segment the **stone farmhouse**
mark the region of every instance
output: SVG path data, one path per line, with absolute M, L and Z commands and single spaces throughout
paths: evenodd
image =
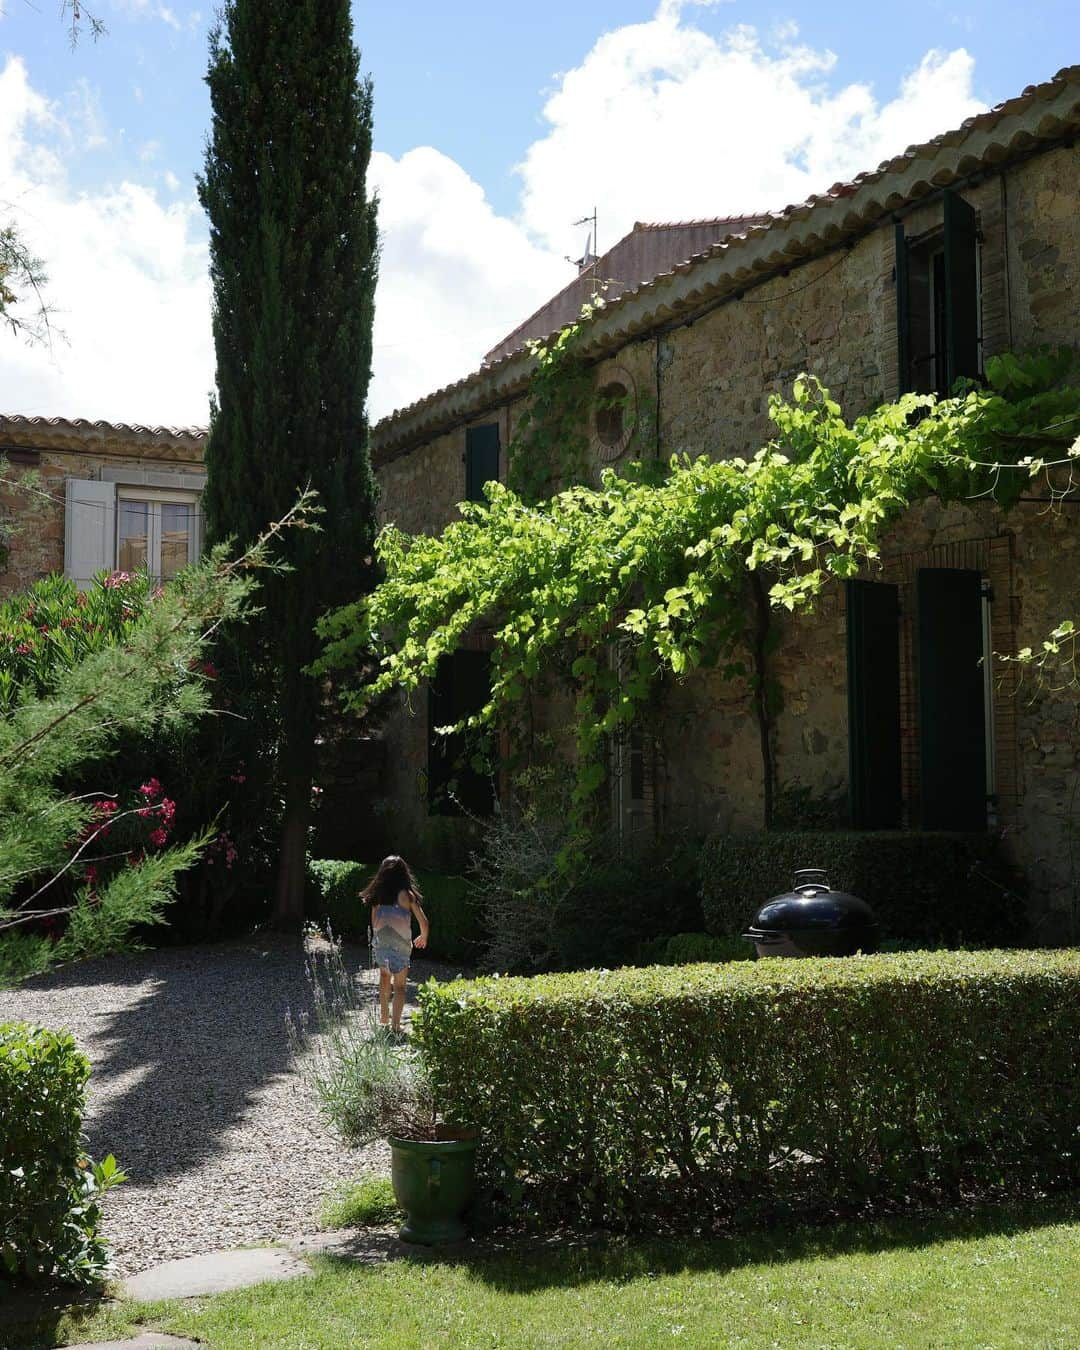
M 769 438 L 767 402 L 806 370 L 819 377 L 851 416 L 909 389 L 945 392 L 959 376 L 978 377 L 987 356 L 1045 343 L 1080 345 L 1077 316 L 1080 268 L 1080 67 L 1072 67 L 967 123 L 806 201 L 765 215 L 636 227 L 493 349 L 476 372 L 387 417 L 372 430 L 383 518 L 410 532 L 438 532 L 492 478 L 506 479 L 506 454 L 536 360 L 526 343 L 575 320 L 582 302 L 603 296 L 585 326 L 583 349 L 594 370 L 596 401 L 589 430 L 593 468 L 679 452 L 727 457 L 752 453 Z M 1043 906 L 1035 917 L 1045 937 L 1062 935 L 1078 917 L 1080 852 L 1073 798 L 1080 766 L 1074 700 L 1066 690 L 1017 699 L 994 674 L 993 655 L 1037 644 L 1062 618 L 1075 617 L 1080 575 L 1077 499 L 1051 510 L 1035 491 L 1006 515 L 989 503 L 915 506 L 888 540 L 881 567 L 826 594 L 810 618 L 775 619 L 779 640 L 771 665 L 784 693 L 767 748 L 776 787 L 840 803 L 854 828 L 987 830 L 1004 834 Z M 165 576 L 198 551 L 203 432 L 0 417 L 0 455 L 39 469 L 41 492 L 30 507 L 0 496 L 0 527 L 10 524 L 1 588 L 10 592 L 61 566 L 83 586 L 100 567 L 148 565 Z M 760 829 L 766 762 L 746 685 L 700 671 L 668 690 L 662 713 L 613 750 L 612 818 L 625 831 Z M 441 669 L 427 700 L 397 707 L 381 732 L 380 809 L 360 848 L 401 844 L 422 864 L 451 863 L 467 849 L 478 816 L 496 809 L 496 786 L 474 775 L 432 730 L 475 708 L 485 697 L 490 636 L 480 632 Z
M 584 351 L 593 364 L 597 397 L 590 430 L 594 466 L 681 452 L 721 457 L 751 454 L 768 439 L 767 400 L 805 370 L 817 375 L 852 416 L 908 389 L 945 392 L 959 376 L 978 376 L 986 356 L 1037 344 L 1080 344 L 1080 67 L 1072 67 L 956 129 L 806 201 L 763 217 L 656 227 L 670 259 L 681 230 L 702 247 L 647 278 L 634 271 L 648 228 L 641 225 L 493 350 L 477 372 L 384 419 L 374 431 L 384 518 L 411 532 L 436 532 L 493 477 L 506 478 L 506 453 L 535 362 L 526 342 L 573 320 L 582 301 L 601 291 L 605 303 L 586 321 Z M 1037 917 L 1045 934 L 1061 933 L 1075 917 L 1078 891 L 1070 800 L 1078 769 L 1074 702 L 1066 692 L 1017 700 L 994 674 L 992 655 L 1039 643 L 1059 621 L 1074 614 L 1080 587 L 1080 501 L 1050 511 L 1036 498 L 1005 514 L 988 504 L 914 507 L 889 539 L 881 568 L 826 595 L 812 617 L 783 622 L 772 666 L 784 692 L 770 747 L 777 786 L 844 803 L 854 827 L 1003 831 L 1047 909 Z M 746 685 L 698 671 L 668 691 L 661 715 L 614 750 L 612 814 L 623 829 L 754 830 L 762 825 L 764 769 L 760 739 Z M 462 846 L 472 827 L 442 790 L 455 772 L 458 798 L 475 814 L 494 809 L 492 785 L 473 779 L 431 732 L 476 707 L 486 696 L 487 637 L 480 635 L 443 666 L 426 707 L 403 708 L 387 725 L 384 785 L 393 804 L 394 837 L 434 861 Z

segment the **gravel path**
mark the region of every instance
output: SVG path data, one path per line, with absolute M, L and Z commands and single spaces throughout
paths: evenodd
M 134 1274 L 160 1261 L 314 1231 L 323 1197 L 341 1182 L 368 1173 L 388 1173 L 388 1150 L 382 1142 L 362 1151 L 347 1149 L 322 1125 L 312 1093 L 290 1056 L 284 1016 L 308 1006 L 301 940 L 271 935 L 240 943 L 161 950 L 83 963 L 0 992 L 0 1021 L 19 1019 L 70 1030 L 93 1064 L 86 1129 L 92 1156 L 114 1152 L 130 1179 L 106 1198 L 105 1223 L 118 1275 Z M 345 965 L 365 984 L 375 984 L 363 948 L 345 949 Z M 412 981 L 452 974 L 433 962 L 416 961 Z M 415 1004 L 416 983 L 410 982 L 408 1004 Z

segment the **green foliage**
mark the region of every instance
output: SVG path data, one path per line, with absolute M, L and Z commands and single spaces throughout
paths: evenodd
M 1007 507 L 1034 477 L 1054 485 L 1059 467 L 1073 462 L 1061 429 L 1080 420 L 1080 390 L 1053 383 L 1072 361 L 1041 352 L 990 367 L 989 384 L 943 400 L 911 394 L 847 423 L 828 392 L 810 375 L 795 380 L 792 402 L 770 400 L 775 437 L 750 459 L 673 458 L 665 481 L 605 472 L 599 490 L 577 484 L 536 505 L 496 483 L 488 486 L 489 501 L 463 505 L 461 518 L 436 537 L 410 536 L 389 526 L 376 546 L 387 577 L 371 596 L 336 611 L 319 626 L 327 645 L 317 669 L 350 672 L 372 647 L 382 657 L 379 677 L 351 697 L 356 707 L 393 688 L 414 692 L 476 624 L 490 625 L 495 633 L 491 702 L 462 726 L 513 724 L 529 689 L 555 669 L 565 669 L 572 700 L 577 773 L 570 817 L 583 835 L 603 779 L 607 740 L 637 719 L 664 676 L 680 677 L 705 664 L 730 677 L 745 674 L 753 608 L 748 599 L 751 573 L 766 575 L 770 605 L 795 613 L 810 607 L 825 587 L 876 560 L 883 536 L 912 502 L 935 494 L 945 500 L 985 494 Z M 624 644 L 627 658 L 617 670 L 608 654 L 614 641 Z
M 701 923 L 696 888 L 696 849 L 685 839 L 669 839 L 627 848 L 609 834 L 597 832 L 572 876 L 561 864 L 566 846 L 566 819 L 558 810 L 527 810 L 495 816 L 487 825 L 473 860 L 472 876 L 481 899 L 488 942 L 482 966 L 501 973 L 532 973 L 543 970 L 620 965 L 634 960 L 642 942 Z
M 363 993 L 345 967 L 338 945 L 328 942 L 308 951 L 306 966 L 314 1011 L 287 1020 L 290 1044 L 319 1099 L 323 1120 L 348 1145 L 359 1148 L 392 1135 L 409 1139 L 434 1139 L 436 1114 L 430 1082 L 415 1050 L 377 1021 L 372 995 Z
M 3 666 L 16 676 L 7 715 L 0 715 L 0 976 L 17 977 L 48 962 L 119 950 L 130 943 L 135 926 L 159 922 L 174 891 L 176 876 L 191 865 L 207 840 L 202 832 L 169 849 L 166 813 L 155 784 L 146 785 L 136 804 L 121 810 L 111 783 L 71 786 L 89 766 L 107 766 L 123 746 L 178 736 L 209 709 L 205 654 L 212 632 L 247 615 L 257 568 L 268 566 L 267 541 L 303 515 L 299 513 L 276 526 L 239 559 L 231 561 L 220 546 L 146 602 L 130 622 L 122 617 L 105 646 L 85 652 L 58 648 L 47 666 Z M 161 814 L 159 828 L 140 843 L 122 840 L 123 831 L 145 821 L 140 812 Z M 43 928 L 51 928 L 51 942 L 43 942 Z
M 582 358 L 583 324 L 592 314 L 587 306 L 579 322 L 565 326 L 549 343 L 535 341 L 528 345 L 537 363 L 529 386 L 529 397 L 515 425 L 507 453 L 509 487 L 526 502 L 536 502 L 549 495 L 553 488 L 582 480 L 588 468 L 590 416 L 594 399 L 594 377 L 590 365 Z
M 101 1194 L 124 1179 L 111 1155 L 97 1165 L 86 1157 L 82 1146 L 81 1128 L 90 1066 L 71 1035 L 17 1023 L 0 1025 L 0 1277 L 53 1278 L 90 1288 L 100 1283 L 107 1267 L 107 1246 L 99 1231 Z
M 320 691 L 303 669 L 316 656 L 315 620 L 324 609 L 371 584 L 376 486 L 370 463 L 366 411 L 378 245 L 375 202 L 366 185 L 372 134 L 372 89 L 360 76 L 348 0 L 227 0 L 212 36 L 208 76 L 213 121 L 199 197 L 209 216 L 217 386 L 206 453 L 208 484 L 203 498 L 210 540 L 247 542 L 288 507 L 303 484 L 332 505 L 319 535 L 291 535 L 283 551 L 289 569 L 266 584 L 260 616 L 242 634 L 242 651 L 221 666 L 238 697 L 247 697 L 265 743 L 273 745 L 284 819 L 275 918 L 282 923 L 297 922 L 303 909 L 304 861 Z
M 703 963 L 721 963 L 753 959 L 753 948 L 749 943 L 736 937 L 717 936 L 703 932 L 686 932 L 654 939 L 641 947 L 638 956 L 638 964 L 670 966 Z
M 423 898 L 422 903 L 431 924 L 429 944 L 422 954 L 435 960 L 475 965 L 482 937 L 481 918 L 477 894 L 466 878 L 422 871 L 415 873 Z M 377 865 L 338 860 L 315 859 L 308 862 L 308 885 L 312 914 L 321 922 L 328 923 L 334 936 L 366 943 L 370 909 L 359 900 L 359 894 L 376 873 Z
M 762 961 L 425 985 L 417 1032 L 433 1086 L 448 1116 L 481 1125 L 481 1176 L 516 1216 L 532 1211 L 547 1219 L 648 1223 L 665 1214 L 701 1223 L 718 1216 L 857 1206 L 872 1198 L 894 1205 L 934 1197 L 1065 1188 L 1080 1181 L 1080 952 L 921 953 L 840 959 Z
M 796 868 L 824 867 L 833 888 L 857 895 L 871 904 L 886 937 L 932 944 L 1007 945 L 1022 941 L 1027 930 L 1023 901 L 1010 887 L 1012 876 L 1002 860 L 995 840 L 984 834 L 883 831 L 792 832 L 772 831 L 740 835 L 715 834 L 702 849 L 700 868 L 702 906 L 707 930 L 719 936 L 733 936 L 743 931 L 765 900 L 790 890 Z
M 154 584 L 145 573 L 130 574 L 121 572 L 100 575 L 90 590 L 81 592 L 72 579 L 53 574 L 38 581 L 26 592 L 9 597 L 0 604 L 0 715 L 8 715 L 19 697 L 31 692 L 39 697 L 46 693 L 57 674 L 87 657 L 125 641 L 153 599 Z
M 379 1227 L 401 1221 L 402 1213 L 395 1198 L 391 1181 L 388 1177 L 368 1177 L 342 1188 L 327 1201 L 321 1213 L 322 1227 L 333 1229 L 352 1227 Z

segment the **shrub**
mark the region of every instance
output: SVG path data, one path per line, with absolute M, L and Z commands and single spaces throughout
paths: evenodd
M 474 890 L 466 878 L 419 871 L 416 875 L 431 926 L 429 945 L 424 954 L 436 960 L 467 964 L 475 964 L 482 938 L 480 907 Z M 359 893 L 375 873 L 377 866 L 351 861 L 321 859 L 308 861 L 308 885 L 316 917 L 329 923 L 333 932 L 352 941 L 367 942 L 368 909 L 357 900 Z
M 392 1135 L 418 1139 L 435 1137 L 435 1112 L 427 1076 L 415 1050 L 399 1043 L 391 1031 L 377 1022 L 373 997 L 362 993 L 344 966 L 338 946 L 331 944 L 308 952 L 305 969 L 313 997 L 314 1015 L 286 1019 L 292 1052 L 302 1058 L 303 1070 L 316 1092 L 324 1121 L 350 1146 L 361 1147 Z
M 82 1149 L 81 1127 L 90 1065 L 69 1034 L 16 1023 L 0 1025 L 0 1266 L 9 1277 L 54 1278 L 88 1287 L 99 1283 L 107 1267 L 107 1246 L 99 1231 L 101 1193 L 123 1179 L 111 1155 L 98 1165 L 91 1162 Z
M 490 937 L 483 965 L 493 971 L 525 973 L 621 965 L 634 960 L 643 942 L 702 925 L 697 889 L 697 849 L 682 838 L 657 841 L 638 851 L 628 851 L 613 837 L 600 835 L 591 842 L 586 864 L 569 877 L 560 871 L 558 859 L 566 847 L 566 813 L 514 813 L 492 819 L 473 863 L 476 886 L 484 898 L 485 925 Z
M 1053 952 L 915 953 L 841 959 L 772 960 L 672 969 L 601 971 L 424 986 L 417 1034 L 440 1106 L 449 1117 L 481 1126 L 480 1168 L 485 1181 L 519 1214 L 534 1212 L 549 1220 L 650 1221 L 664 1214 L 703 1222 L 719 1215 L 812 1211 L 878 1200 L 887 1204 L 952 1195 L 1075 1185 L 1080 1178 L 1080 950 Z
M 739 937 L 720 937 L 700 932 L 689 932 L 655 939 L 643 945 L 640 951 L 638 964 L 673 965 L 693 964 L 706 962 L 717 963 L 752 959 L 754 954 L 752 945 Z
M 1023 903 L 1011 890 L 1011 878 L 999 856 L 995 842 L 989 836 L 938 832 L 779 832 L 713 836 L 703 848 L 700 861 L 701 895 L 706 930 L 721 937 L 741 933 L 765 899 L 791 889 L 793 871 L 805 867 L 824 867 L 834 888 L 858 895 L 872 906 L 886 937 L 933 944 L 1008 945 L 1022 940 L 1026 929 Z

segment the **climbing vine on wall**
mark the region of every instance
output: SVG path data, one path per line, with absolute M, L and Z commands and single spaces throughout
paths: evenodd
M 1042 351 L 988 361 L 987 382 L 944 400 L 910 393 L 848 423 L 827 390 L 809 375 L 795 381 L 792 400 L 770 399 L 775 436 L 750 459 L 673 458 L 662 481 L 604 471 L 599 489 L 575 484 L 539 502 L 512 488 L 488 484 L 488 502 L 462 505 L 462 518 L 433 538 L 384 529 L 377 546 L 386 579 L 371 596 L 332 613 L 320 626 L 326 645 L 318 670 L 349 670 L 371 643 L 381 658 L 375 682 L 349 696 L 358 706 L 395 687 L 412 691 L 480 622 L 495 630 L 491 701 L 460 729 L 482 727 L 514 713 L 529 689 L 559 661 L 568 674 L 576 747 L 575 820 L 584 829 L 604 775 L 604 740 L 632 722 L 664 674 L 680 677 L 699 666 L 713 667 L 729 678 L 743 678 L 754 640 L 756 587 L 773 607 L 796 614 L 808 608 L 829 583 L 853 576 L 877 558 L 882 537 L 910 504 L 934 494 L 948 501 L 988 496 L 1007 508 L 1036 477 L 1053 495 L 1072 490 L 1072 469 L 1080 466 L 1080 389 L 1067 384 L 1073 353 Z M 629 657 L 616 671 L 607 655 L 614 640 L 627 644 Z

